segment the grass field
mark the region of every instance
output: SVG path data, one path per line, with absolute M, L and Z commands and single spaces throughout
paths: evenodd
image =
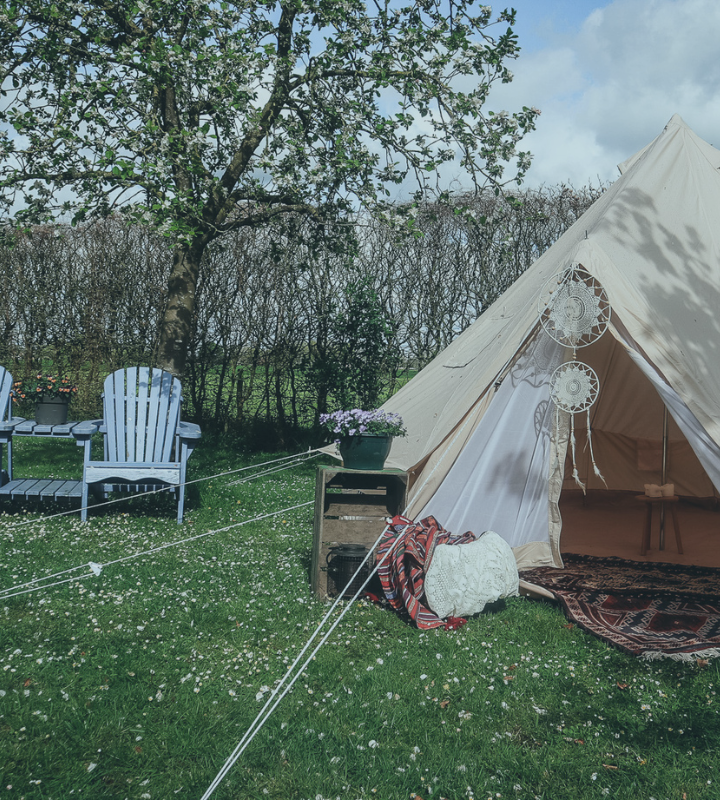
M 172 499 L 152 497 L 95 510 L 83 525 L 75 514 L 43 521 L 39 515 L 73 508 L 53 503 L 40 506 L 3 505 L 0 520 L 0 572 L 4 589 L 91 561 L 104 566 L 100 575 L 0 600 L 0 798 L 200 798 L 328 608 L 310 595 L 309 578 L 313 508 L 309 506 L 237 527 L 238 522 L 312 500 L 317 459 L 261 479 L 232 485 L 244 474 L 205 478 L 275 456 L 247 455 L 226 442 L 204 439 L 189 464 L 190 486 L 185 524 L 177 526 Z M 719 766 L 718 663 L 644 662 L 622 654 L 567 624 L 558 607 L 513 597 L 455 631 L 418 632 L 385 607 L 360 602 L 350 612 L 212 796 L 225 799 L 446 798 L 576 800 L 580 798 L 708 800 L 720 797 Z M 21 442 L 16 447 L 16 473 L 78 476 L 82 452 L 68 443 Z M 219 532 L 149 553 L 155 547 L 213 531 Z

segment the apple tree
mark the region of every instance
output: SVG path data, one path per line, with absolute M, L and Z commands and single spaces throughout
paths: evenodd
M 444 193 L 451 179 L 462 178 L 465 190 L 520 179 L 530 158 L 517 148 L 522 136 L 534 127 L 537 110 L 526 107 L 514 114 L 485 111 L 492 84 L 512 80 L 506 64 L 519 53 L 512 9 L 493 17 L 490 7 L 459 0 L 0 0 L 0 217 L 7 224 L 24 226 L 63 218 L 78 222 L 94 216 L 120 212 L 168 236 L 173 256 L 159 338 L 158 366 L 183 374 L 204 250 L 214 239 L 243 226 L 266 226 L 283 214 L 307 215 L 322 226 L 361 209 L 381 211 L 415 191 Z

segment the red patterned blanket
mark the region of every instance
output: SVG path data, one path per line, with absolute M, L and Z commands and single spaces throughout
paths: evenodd
M 395 609 L 406 611 L 421 629 L 440 627 L 458 627 L 458 621 L 443 622 L 425 603 L 424 580 L 436 547 L 441 544 L 461 544 L 474 541 L 477 537 L 471 532 L 454 535 L 445 530 L 432 515 L 417 523 L 397 515 L 391 522 L 377 549 L 376 563 L 383 561 L 377 569 L 386 598 Z M 384 558 L 391 548 L 390 556 Z

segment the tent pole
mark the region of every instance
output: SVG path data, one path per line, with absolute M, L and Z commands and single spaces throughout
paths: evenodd
M 664 486 L 667 481 L 667 461 L 668 439 L 668 409 L 664 405 L 663 428 L 662 453 L 662 478 L 661 482 Z M 659 543 L 659 549 L 664 551 L 665 529 L 665 511 L 664 504 L 660 503 L 660 520 Z

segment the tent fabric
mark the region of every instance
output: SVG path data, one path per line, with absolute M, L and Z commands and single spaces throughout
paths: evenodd
M 522 356 L 498 389 L 488 410 L 448 472 L 442 484 L 419 513 L 421 517 L 428 516 L 427 508 L 451 530 L 492 529 L 516 547 L 545 538 L 548 525 L 549 502 L 547 465 L 549 461 L 554 409 L 550 399 L 550 375 L 561 362 L 564 348 L 542 333 L 531 348 Z
M 507 539 L 521 567 L 561 562 L 558 541 L 561 524 L 557 503 L 565 476 L 568 417 L 547 415 L 537 422 L 538 408 L 548 397 L 547 382 L 532 386 L 521 378 L 527 354 L 549 346 L 540 339 L 538 299 L 548 278 L 577 263 L 603 285 L 612 307 L 612 322 L 602 340 L 578 351 L 578 359 L 601 364 L 600 396 L 590 415 L 596 459 L 601 471 L 627 488 L 645 475 L 637 470 L 641 450 L 648 454 L 661 437 L 655 418 L 666 403 L 674 419 L 670 447 L 684 449 L 690 475 L 684 491 L 699 496 L 720 492 L 720 251 L 720 153 L 694 134 L 679 116 L 674 116 L 659 137 L 622 165 L 622 175 L 564 235 L 535 262 L 483 315 L 383 406 L 402 415 L 410 435 L 394 440 L 388 464 L 408 471 L 412 480 L 407 516 L 431 513 L 451 530 L 492 528 Z M 578 430 L 579 457 L 584 459 L 582 430 Z M 647 406 L 632 401 L 636 391 L 647 399 Z

